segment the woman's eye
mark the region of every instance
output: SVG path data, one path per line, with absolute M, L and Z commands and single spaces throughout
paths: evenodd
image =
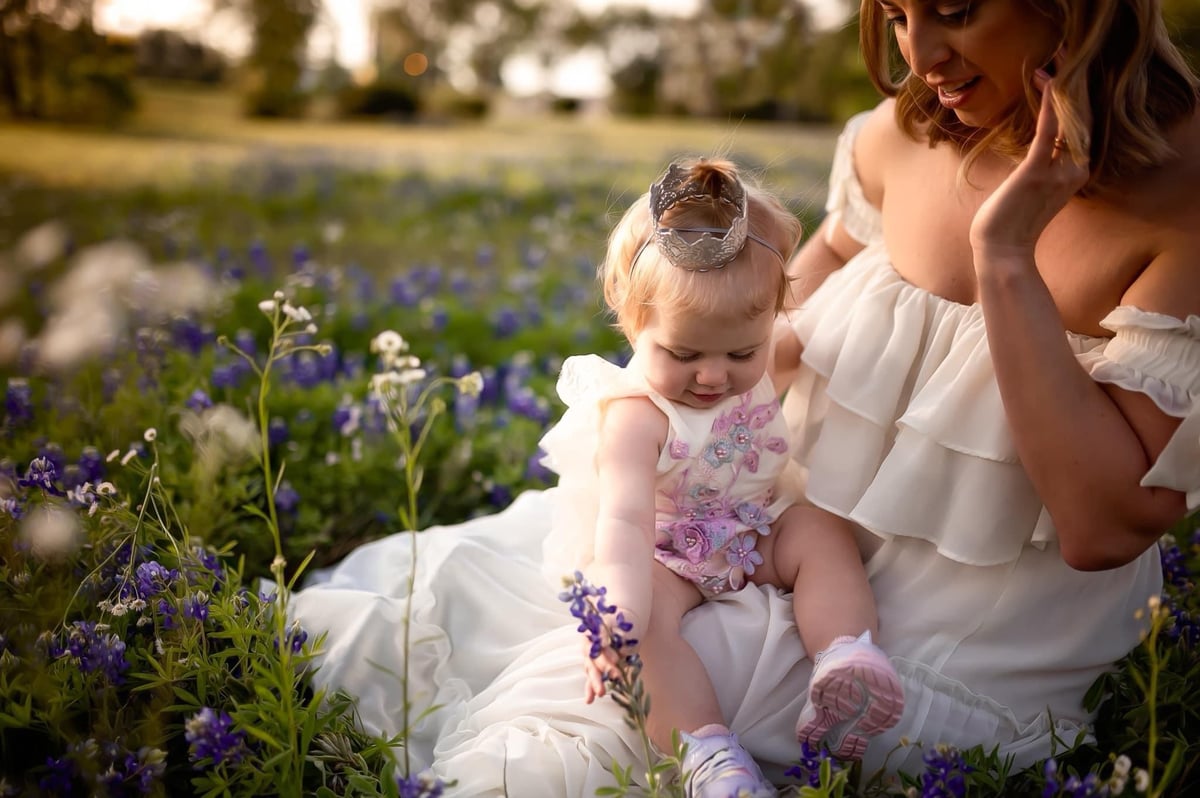
M 964 22 L 968 17 L 970 10 L 970 5 L 958 6 L 939 10 L 938 15 L 943 21 L 952 22 Z

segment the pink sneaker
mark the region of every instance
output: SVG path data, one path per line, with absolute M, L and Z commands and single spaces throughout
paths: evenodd
M 773 785 L 764 778 L 759 768 L 749 753 L 738 744 L 736 734 L 715 734 L 698 738 L 686 733 L 681 733 L 681 739 L 688 745 L 682 764 L 684 783 L 684 794 L 689 798 L 776 798 L 777 792 Z
M 835 639 L 828 648 L 816 655 L 807 701 L 797 721 L 797 739 L 814 747 L 825 746 L 834 757 L 845 760 L 861 758 L 865 752 L 869 738 L 895 726 L 901 716 L 904 705 L 903 690 L 896 673 L 884 652 L 873 644 L 869 630 L 857 638 L 844 636 Z

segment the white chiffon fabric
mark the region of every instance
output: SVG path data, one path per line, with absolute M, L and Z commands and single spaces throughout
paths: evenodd
M 828 279 L 793 320 L 805 347 L 803 367 L 784 404 L 809 501 L 854 521 L 880 614 L 880 639 L 905 683 L 906 707 L 899 725 L 870 744 L 866 769 L 919 770 L 921 749 L 899 740 L 997 747 L 1020 767 L 1052 754 L 1054 737 L 1071 743 L 1090 720 L 1080 703 L 1090 683 L 1139 642 L 1138 610 L 1161 589 L 1161 569 L 1155 547 L 1124 567 L 1099 573 L 1074 572 L 1060 557 L 1053 524 L 1020 466 L 1002 408 L 979 307 L 955 304 L 905 282 L 889 264 L 878 213 L 864 198 L 853 169 L 853 141 L 861 116 L 842 133 L 833 167 L 828 208 L 866 248 Z M 545 569 L 544 545 L 556 507 L 584 499 L 555 488 L 523 494 L 502 513 L 417 534 L 416 589 L 407 595 L 413 536 L 398 535 L 360 547 L 334 569 L 328 581 L 297 593 L 292 612 L 310 633 L 327 632 L 315 682 L 356 695 L 363 727 L 386 735 L 402 730 L 403 616 L 410 608 L 413 620 L 407 675 L 415 724 L 409 736 L 413 764 L 458 782 L 447 795 L 576 798 L 611 783 L 610 764 L 637 764 L 641 746 L 611 700 L 585 705 L 578 633 Z M 729 724 L 770 775 L 777 777 L 799 754 L 794 729 L 811 670 L 794 625 L 789 595 L 754 586 L 707 601 L 684 619 L 684 633 L 707 665 Z M 1182 424 L 1142 482 L 1184 491 L 1192 509 L 1200 503 L 1200 316 L 1182 320 L 1119 306 L 1102 322 L 1112 338 L 1067 333 L 1080 365 L 1097 381 L 1144 393 Z

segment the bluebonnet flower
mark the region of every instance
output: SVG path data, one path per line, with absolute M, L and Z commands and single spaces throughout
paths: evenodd
M 186 407 L 196 412 L 212 407 L 213 403 L 211 397 L 202 389 L 198 388 L 193 391 L 185 402 Z
M 239 762 L 246 753 L 245 733 L 233 729 L 233 721 L 228 713 L 204 707 L 185 722 L 185 738 L 189 746 L 189 758 L 196 770 L 203 770 L 209 762 L 214 766 L 227 762 L 233 764 Z
M 1058 770 L 1057 762 L 1053 759 L 1047 759 L 1043 767 L 1044 785 L 1042 794 L 1043 798 L 1105 798 L 1109 793 L 1108 789 L 1094 773 L 1089 773 L 1082 779 L 1074 775 L 1069 775 L 1063 781 Z
M 98 672 L 111 684 L 118 685 L 124 683 L 124 672 L 130 667 L 125 657 L 126 645 L 114 634 L 106 633 L 93 622 L 87 621 L 75 621 L 69 631 L 65 640 L 55 639 L 50 646 L 50 656 L 55 659 L 70 657 L 84 673 Z
M 282 513 L 290 515 L 295 513 L 301 498 L 300 495 L 286 479 L 277 488 L 275 494 L 275 502 L 277 510 Z
M 268 426 L 268 443 L 272 446 L 277 446 L 287 441 L 289 437 L 289 429 L 287 423 L 284 419 L 278 417 L 274 417 L 270 419 Z
M 973 769 L 963 761 L 960 751 L 952 746 L 939 745 L 925 753 L 924 758 L 925 769 L 920 778 L 921 798 L 962 798 L 966 791 L 966 775 Z
M 43 793 L 53 795 L 71 795 L 75 794 L 76 785 L 80 775 L 76 764 L 71 756 L 64 756 L 59 758 L 47 757 L 45 761 L 46 772 L 39 780 L 38 784 L 39 788 Z
M 390 289 L 390 295 L 393 302 L 403 307 L 414 307 L 418 302 L 420 298 L 419 292 L 410 284 L 406 276 L 402 276 L 394 279 L 391 284 Z
M 304 645 L 308 639 L 308 633 L 300 626 L 298 622 L 293 622 L 286 635 L 291 652 L 297 654 L 301 653 Z M 264 603 L 268 603 L 273 600 L 273 596 L 269 598 L 264 596 L 260 596 L 260 600 Z M 273 646 L 278 650 L 278 638 L 277 636 L 273 638 Z
M 24 475 L 18 479 L 18 486 L 23 487 L 36 487 L 54 495 L 63 496 L 64 492 L 55 484 L 59 477 L 59 470 L 47 456 L 39 456 L 32 460 Z
M 1173 544 L 1166 546 L 1160 544 L 1160 556 L 1165 582 L 1181 589 L 1188 589 L 1191 583 L 1191 575 L 1188 569 L 1185 556 L 1178 545 Z
M 161 750 L 143 747 L 135 754 L 118 749 L 110 754 L 108 770 L 98 776 L 97 781 L 104 789 L 103 794 L 113 798 L 122 798 L 126 796 L 149 795 L 166 769 L 165 754 Z
M 212 339 L 212 333 L 195 320 L 181 316 L 174 319 L 171 325 L 172 340 L 175 346 L 194 355 L 199 354 Z
M 19 426 L 33 420 L 32 390 L 26 378 L 8 378 L 5 401 L 5 409 L 8 422 L 14 426 Z
M 17 498 L 0 498 L 0 512 L 6 513 L 15 520 L 19 520 L 23 517 L 24 513 L 23 507 Z
M 445 785 L 443 781 L 428 772 L 423 772 L 405 777 L 397 774 L 396 781 L 399 791 L 399 798 L 438 798 L 442 796 Z
M 570 614 L 581 622 L 576 630 L 585 634 L 591 644 L 589 657 L 596 658 L 606 646 L 621 656 L 625 649 L 635 647 L 638 640 L 623 636 L 634 628 L 616 608 L 605 603 L 606 588 L 592 586 L 580 571 L 575 571 L 571 581 L 564 580 L 566 589 L 559 594 L 559 599 L 570 604 Z M 604 615 L 615 615 L 610 624 L 604 620 Z
M 82 481 L 96 484 L 104 480 L 106 473 L 106 467 L 102 453 L 95 446 L 85 446 L 78 459 L 77 464 Z
M 203 623 L 207 620 L 209 613 L 209 596 L 202 590 L 188 596 L 184 601 L 184 605 L 183 610 L 185 615 Z
M 179 577 L 178 569 L 168 569 L 155 560 L 139 563 L 135 570 L 137 598 L 148 599 L 171 588 Z
M 225 575 L 221 561 L 218 555 L 200 546 L 193 546 L 192 553 L 195 559 L 203 570 L 206 571 L 213 576 L 215 582 L 219 584 L 224 582 Z M 193 582 L 198 575 L 189 571 L 189 582 Z
M 805 740 L 801 745 L 801 752 L 799 760 L 785 771 L 786 776 L 797 779 L 802 786 L 819 787 L 820 783 L 820 774 L 822 763 L 829 761 L 831 773 L 842 770 L 843 766 L 824 747 L 814 748 Z
M 493 312 L 491 319 L 494 334 L 499 339 L 504 339 L 509 337 L 516 333 L 520 327 L 520 320 L 517 313 L 510 307 L 504 306 Z

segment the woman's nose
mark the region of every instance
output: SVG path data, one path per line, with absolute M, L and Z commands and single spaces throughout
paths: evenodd
M 935 22 L 919 20 L 910 20 L 906 35 L 906 45 L 904 49 L 909 67 L 916 76 L 925 79 L 950 57 L 952 52 L 945 30 Z

